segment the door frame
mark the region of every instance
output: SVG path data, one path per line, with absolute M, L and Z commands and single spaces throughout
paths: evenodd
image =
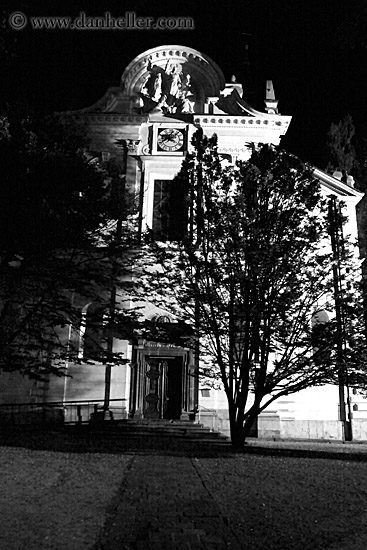
M 182 357 L 182 379 L 181 402 L 181 413 L 188 412 L 189 404 L 192 398 L 191 396 L 192 392 L 190 379 L 193 368 L 193 352 L 188 348 L 179 347 L 171 344 L 162 344 L 155 342 L 144 341 L 139 341 L 138 345 L 134 346 L 134 358 L 132 384 L 130 390 L 132 408 L 130 412 L 130 417 L 143 418 L 146 407 L 146 398 L 149 393 L 148 386 L 149 380 L 146 375 L 148 371 L 148 364 L 149 358 L 155 359 L 168 360 L 177 357 Z M 157 418 L 163 418 L 160 409 Z

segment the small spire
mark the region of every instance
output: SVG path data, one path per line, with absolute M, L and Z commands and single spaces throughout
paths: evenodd
M 278 114 L 278 100 L 275 99 L 275 93 L 273 84 L 272 80 L 267 80 L 266 83 L 266 97 L 265 101 L 266 111 L 270 114 Z
M 275 100 L 275 93 L 273 84 L 272 80 L 267 80 L 266 83 L 266 100 Z

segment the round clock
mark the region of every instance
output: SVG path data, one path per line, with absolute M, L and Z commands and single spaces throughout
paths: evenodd
M 172 152 L 178 151 L 182 149 L 184 145 L 184 130 L 175 128 L 163 128 L 165 129 L 158 130 L 157 143 L 159 149 L 168 152 L 174 151 Z

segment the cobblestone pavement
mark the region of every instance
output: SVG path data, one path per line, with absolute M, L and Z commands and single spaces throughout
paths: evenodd
M 228 526 L 228 519 L 223 514 L 208 490 L 200 475 L 195 463 L 197 459 L 188 457 L 156 456 L 136 456 L 118 498 L 119 502 L 112 513 L 102 540 L 97 546 L 98 550 L 240 550 L 242 546 Z
M 21 439 L 19 435 L 7 438 L 0 450 L 3 495 L 1 513 L 0 548 L 38 550 L 182 550 L 366 550 L 367 543 L 367 444 L 338 442 L 249 440 L 243 451 L 234 453 L 229 443 L 222 440 L 208 441 L 201 439 L 162 437 L 106 437 L 93 433 L 68 435 L 32 433 Z
M 183 453 L 171 455 L 163 450 L 159 453 L 135 454 L 123 483 L 108 516 L 102 536 L 93 550 L 286 550 L 350 550 L 364 550 L 367 546 L 367 516 L 364 511 L 367 505 L 367 490 L 357 481 L 367 478 L 367 445 L 318 442 L 250 441 L 243 453 L 211 453 L 209 447 L 206 456 Z

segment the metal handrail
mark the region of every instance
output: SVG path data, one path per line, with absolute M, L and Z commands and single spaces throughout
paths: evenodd
M 0 407 L 21 406 L 39 406 L 58 405 L 71 404 L 94 403 L 103 403 L 105 399 L 101 398 L 102 399 L 88 400 L 68 400 L 48 402 L 33 402 L 11 403 L 0 403 Z M 110 399 L 110 402 L 115 401 L 127 401 L 127 398 L 116 398 L 114 399 Z
M 203 409 L 208 412 L 212 413 L 212 426 L 211 430 L 214 431 L 215 431 L 215 419 L 218 418 L 218 415 L 216 410 L 214 409 L 210 409 L 200 404 L 198 404 L 198 420 L 200 424 L 201 418 L 201 411 L 204 412 Z
M 206 410 L 210 412 L 216 412 L 216 409 L 212 409 L 212 408 L 210 409 L 200 404 L 198 404 L 199 410 L 200 408 Z
M 103 407 L 104 399 L 88 400 L 74 400 L 46 402 L 8 403 L 0 404 L 0 423 L 13 425 L 38 424 L 78 424 L 89 422 L 105 420 L 105 413 L 109 413 L 109 420 L 121 419 L 125 419 L 127 415 L 126 407 L 123 404 L 128 400 L 125 398 L 115 398 L 110 400 L 110 408 L 106 411 Z

